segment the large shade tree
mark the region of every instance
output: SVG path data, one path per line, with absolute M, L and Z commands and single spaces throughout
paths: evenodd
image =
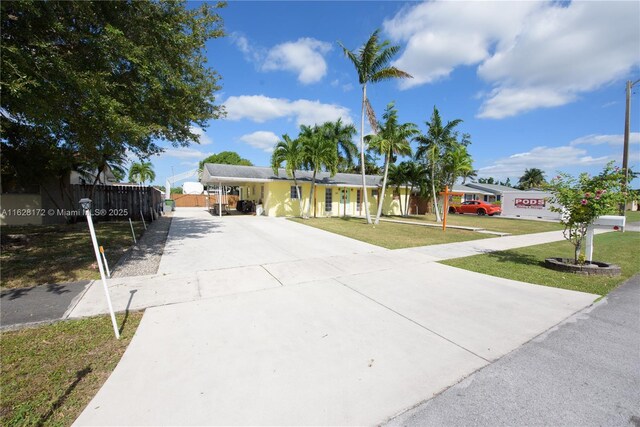
M 175 146 L 186 146 L 199 140 L 193 126 L 205 127 L 208 120 L 220 117 L 224 110 L 214 102 L 220 76 L 206 62 L 204 51 L 206 41 L 223 36 L 222 21 L 216 10 L 223 5 L 206 3 L 198 7 L 188 7 L 185 1 L 40 1 L 17 0 L 0 3 L 1 40 L 2 44 L 0 91 L 3 112 L 0 116 L 2 152 L 12 153 L 3 163 L 2 172 L 26 177 L 32 172 L 19 167 L 23 162 L 13 160 L 22 153 L 37 152 L 42 156 L 29 159 L 43 169 L 39 184 L 52 178 L 64 179 L 65 169 L 98 166 L 96 158 L 120 158 L 130 153 L 144 160 L 163 149 L 155 141 L 169 141 Z M 45 161 L 56 156 L 56 161 Z
M 375 30 L 364 45 L 354 51 L 347 49 L 343 44 L 339 42 L 345 54 L 353 64 L 358 75 L 358 81 L 362 88 L 362 98 L 360 132 L 360 160 L 362 180 L 362 189 L 365 212 L 367 223 L 371 223 L 366 187 L 365 168 L 364 123 L 365 114 L 367 113 L 375 131 L 375 116 L 368 100 L 367 95 L 367 84 L 371 83 L 375 83 L 386 80 L 400 78 L 411 78 L 412 76 L 406 72 L 389 65 L 392 58 L 398 53 L 400 46 L 394 45 L 390 45 L 389 41 L 380 42 L 378 36 L 379 30 Z
M 395 161 L 397 156 L 407 156 L 411 155 L 411 151 L 410 141 L 415 135 L 419 133 L 416 125 L 412 123 L 398 123 L 398 113 L 393 103 L 387 104 L 382 123 L 378 134 L 367 136 L 367 141 L 369 146 L 384 157 L 384 170 L 381 191 L 378 197 L 378 203 L 375 224 L 379 224 L 386 191 L 387 180 L 390 162 Z
M 222 152 L 215 154 L 210 155 L 199 163 L 199 168 L 203 169 L 205 163 L 223 164 L 234 165 L 253 166 L 252 162 L 247 159 L 241 157 L 238 153 L 231 151 L 222 151 Z
M 437 200 L 436 187 L 439 189 L 442 176 L 442 157 L 446 150 L 456 143 L 454 132 L 456 126 L 462 122 L 461 118 L 450 121 L 443 125 L 438 109 L 434 106 L 430 122 L 426 122 L 427 130 L 426 134 L 419 135 L 415 139 L 418 143 L 418 147 L 416 153 L 416 158 L 422 161 L 430 171 L 431 195 L 433 201 L 437 222 L 441 221 Z

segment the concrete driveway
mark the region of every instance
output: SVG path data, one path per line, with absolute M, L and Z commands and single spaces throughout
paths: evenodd
M 435 257 L 416 250 L 390 251 L 281 219 L 254 217 L 211 217 L 200 211 L 177 210 L 158 275 L 139 279 L 148 294 L 175 303 L 148 309 L 131 344 L 111 377 L 77 420 L 76 425 L 375 425 L 429 398 L 542 333 L 594 301 L 595 295 L 538 286 L 482 275 L 434 263 Z M 124 283 L 111 289 L 126 288 L 133 285 Z

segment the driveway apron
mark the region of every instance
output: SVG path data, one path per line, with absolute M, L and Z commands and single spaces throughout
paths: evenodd
M 200 299 L 148 309 L 131 344 L 110 378 L 76 421 L 77 425 L 371 425 L 380 423 L 422 401 L 428 399 L 542 333 L 594 301 L 595 295 L 522 283 L 469 272 L 433 262 L 437 257 L 415 250 L 391 251 L 281 219 L 260 217 L 211 217 L 203 211 L 177 210 L 159 269 L 162 276 L 178 282 L 185 273 L 196 285 L 186 284 Z

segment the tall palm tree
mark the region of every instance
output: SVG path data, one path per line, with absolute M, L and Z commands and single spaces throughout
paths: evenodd
M 325 138 L 332 141 L 336 146 L 338 161 L 338 170 L 341 172 L 348 172 L 354 165 L 354 158 L 358 153 L 358 147 L 352 140 L 357 131 L 354 125 L 344 125 L 340 117 L 336 122 L 325 122 L 322 126 L 322 132 Z
M 153 169 L 153 165 L 149 162 L 144 162 L 139 163 L 133 163 L 129 171 L 129 181 L 135 182 L 143 184 L 147 181 L 151 182 L 151 181 L 155 180 L 156 175 Z
M 313 171 L 311 188 L 309 198 L 308 210 L 305 217 L 309 218 L 312 204 L 315 206 L 316 188 L 315 184 L 317 172 L 324 168 L 333 176 L 337 171 L 337 152 L 333 141 L 324 138 L 320 127 L 316 126 L 311 128 L 302 124 L 301 129 L 300 138 L 302 142 L 302 161 L 309 169 Z M 316 215 L 314 208 L 314 218 Z
M 463 121 L 459 119 L 448 121 L 444 127 L 438 110 L 434 105 L 431 122 L 425 122 L 428 132 L 413 139 L 418 142 L 418 148 L 416 154 L 416 159 L 422 159 L 425 165 L 429 166 L 431 177 L 430 176 L 432 195 L 437 221 L 441 222 L 436 193 L 436 173 L 441 157 L 443 150 L 455 140 L 452 133 L 457 125 Z
M 521 176 L 518 183 L 520 188 L 524 190 L 536 187 L 539 187 L 546 182 L 545 180 L 544 173 L 541 169 L 535 168 L 526 169 L 522 177 Z
M 397 78 L 411 78 L 411 75 L 395 67 L 388 65 L 392 58 L 398 53 L 400 46 L 391 46 L 388 41 L 379 42 L 378 37 L 379 30 L 375 30 L 366 43 L 356 51 L 352 51 L 346 48 L 342 43 L 338 42 L 345 54 L 352 62 L 358 75 L 358 79 L 362 89 L 362 101 L 360 135 L 360 159 L 362 179 L 362 189 L 365 212 L 367 223 L 371 223 L 366 187 L 365 170 L 364 125 L 365 112 L 372 112 L 367 96 L 367 84 Z M 373 114 L 369 114 L 370 122 L 372 118 Z
M 416 125 L 412 123 L 399 124 L 397 112 L 393 103 L 389 103 L 383 115 L 384 122 L 380 127 L 380 132 L 376 135 L 370 135 L 366 138 L 369 146 L 383 156 L 385 160 L 381 193 L 378 198 L 378 206 L 374 224 L 378 225 L 382 212 L 382 208 L 385 196 L 389 166 L 392 159 L 399 155 L 411 155 L 410 139 L 414 136 L 419 133 Z
M 301 217 L 303 214 L 302 201 L 300 191 L 297 183 L 296 170 L 301 168 L 302 164 L 302 145 L 299 139 L 292 139 L 285 133 L 282 138 L 276 145 L 272 154 L 271 161 L 271 165 L 276 176 L 278 175 L 278 170 L 283 163 L 285 163 L 285 169 L 288 175 L 293 178 L 297 197 L 299 205 L 299 210 Z
M 451 188 L 455 184 L 456 180 L 464 174 L 473 171 L 473 161 L 465 145 L 455 144 L 446 151 L 444 157 L 444 168 L 446 171 L 447 178 L 446 183 Z

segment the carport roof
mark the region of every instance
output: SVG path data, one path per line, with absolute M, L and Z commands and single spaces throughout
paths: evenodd
M 220 183 L 224 184 L 286 181 L 293 181 L 284 168 L 279 168 L 277 175 L 273 173 L 273 169 L 268 167 L 247 166 L 205 163 L 204 167 L 201 182 L 206 185 L 212 185 Z M 362 185 L 362 179 L 360 174 L 337 173 L 333 176 L 326 172 L 318 172 L 316 176 L 316 183 L 320 185 L 331 186 L 345 186 L 354 187 Z M 313 171 L 296 170 L 296 177 L 299 182 L 311 183 L 312 179 Z M 382 177 L 377 175 L 366 175 L 366 183 L 367 187 L 377 187 L 381 184 Z

